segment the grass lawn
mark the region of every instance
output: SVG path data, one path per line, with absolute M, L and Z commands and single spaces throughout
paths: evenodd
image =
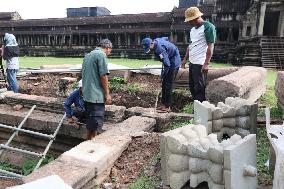
M 20 57 L 20 67 L 23 68 L 40 68 L 40 66 L 45 65 L 53 65 L 72 64 L 82 64 L 83 60 L 83 58 L 68 58 L 48 57 Z M 109 58 L 109 63 L 126 66 L 128 67 L 135 68 L 139 68 L 144 66 L 145 65 L 158 65 L 162 64 L 158 61 L 150 59 L 150 60 L 127 59 L 125 59 Z M 210 65 L 215 68 L 226 67 L 230 67 L 233 65 L 229 64 L 211 63 Z

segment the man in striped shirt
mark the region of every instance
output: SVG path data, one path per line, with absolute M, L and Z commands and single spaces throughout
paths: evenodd
M 186 55 L 182 63 L 181 67 L 184 68 L 188 58 L 189 62 L 189 87 L 194 101 L 195 100 L 199 100 L 200 102 L 205 101 L 205 91 L 206 75 L 208 71 L 208 66 L 210 61 L 213 54 L 214 44 L 216 40 L 216 31 L 215 26 L 211 23 L 202 19 L 203 12 L 202 14 L 197 7 L 189 7 L 185 12 L 185 22 L 189 22 L 189 24 L 193 26 L 190 32 L 190 39 L 189 44 Z

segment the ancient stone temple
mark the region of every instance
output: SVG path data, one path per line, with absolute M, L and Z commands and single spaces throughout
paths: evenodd
M 251 65 L 278 68 L 283 68 L 284 46 L 284 0 L 180 0 L 180 4 L 178 8 L 174 8 L 171 12 L 166 12 L 135 14 L 109 15 L 92 16 L 59 18 L 51 19 L 32 19 L 24 20 L 10 16 L 11 17 L 2 17 L 3 12 L 0 15 L 0 34 L 3 38 L 4 32 L 10 32 L 15 34 L 22 50 L 22 55 L 35 56 L 82 56 L 87 52 L 94 48 L 100 39 L 107 38 L 111 40 L 114 44 L 113 57 L 141 58 L 149 58 L 149 56 L 143 55 L 140 43 L 143 38 L 148 36 L 152 38 L 166 36 L 179 47 L 181 54 L 184 55 L 188 42 L 189 32 L 191 27 L 188 23 L 184 23 L 184 12 L 188 6 L 198 6 L 204 14 L 203 18 L 213 23 L 217 29 L 217 40 L 213 60 L 220 62 L 228 62 L 240 65 Z

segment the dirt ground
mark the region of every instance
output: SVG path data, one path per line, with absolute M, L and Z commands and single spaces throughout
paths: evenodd
M 139 177 L 139 175 L 144 168 L 150 164 L 154 157 L 158 154 L 160 141 L 159 140 L 159 133 L 148 133 L 143 136 L 135 137 L 128 147 L 123 153 L 121 157 L 116 161 L 109 177 L 104 183 L 113 183 L 115 188 L 126 188 L 132 182 Z M 156 174 L 160 169 L 159 164 L 155 164 L 148 167 L 146 171 L 147 176 L 152 176 Z
M 155 176 L 160 178 L 160 168 L 159 154 L 159 133 L 150 133 L 143 136 L 133 138 L 133 140 L 127 149 L 123 153 L 121 157 L 116 161 L 109 177 L 104 183 L 112 183 L 113 188 L 126 188 L 139 177 L 142 171 L 147 177 L 151 177 Z M 127 108 L 135 106 L 146 107 L 154 107 L 157 95 L 161 85 L 159 77 L 145 74 L 133 74 L 127 84 L 129 86 L 139 84 L 141 90 L 133 92 L 122 89 L 118 89 L 111 91 L 114 105 L 119 105 L 126 106 Z M 62 98 L 63 101 L 66 97 L 66 93 L 72 92 L 74 85 L 69 83 L 65 94 L 60 88 L 59 80 L 64 77 L 71 77 L 78 78 L 79 74 L 42 74 L 40 75 L 31 75 L 27 77 L 23 77 L 19 79 L 20 88 L 22 93 L 53 97 Z M 187 103 L 184 102 L 190 102 L 191 100 L 189 96 L 179 95 L 173 95 L 173 109 L 176 111 L 180 111 L 182 107 Z M 11 184 L 17 184 L 17 180 L 12 180 L 8 181 L 4 180 L 0 180 L 0 189 L 4 186 L 11 186 Z M 207 189 L 207 183 L 198 188 Z M 159 182 L 156 188 L 163 188 Z M 185 185 L 184 189 L 189 189 L 191 188 Z M 259 189 L 267 189 L 264 187 L 259 187 Z M 157 159 L 153 164 L 153 162 L 155 158 Z
M 125 84 L 125 88 L 120 88 L 111 90 L 111 94 L 114 105 L 123 106 L 127 108 L 138 106 L 146 108 L 154 108 L 157 96 L 161 88 L 161 84 L 159 76 L 152 75 L 148 74 L 132 74 L 127 83 Z M 20 92 L 27 94 L 43 96 L 61 98 L 63 102 L 63 100 L 73 91 L 76 86 L 76 82 L 72 82 L 67 85 L 67 87 L 61 85 L 60 79 L 66 77 L 78 78 L 79 81 L 79 74 L 56 74 L 35 74 L 26 76 L 19 78 Z M 173 94 L 173 101 L 172 110 L 177 111 L 181 110 L 186 103 L 191 101 L 191 96 L 186 96 Z M 160 106 L 160 98 L 158 104 Z
M 16 179 L 11 179 L 1 178 L 0 176 L 0 189 L 5 189 L 5 188 L 14 186 L 18 185 L 23 184 L 23 181 Z

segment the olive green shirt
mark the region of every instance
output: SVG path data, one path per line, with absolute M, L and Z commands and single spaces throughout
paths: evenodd
M 103 103 L 105 102 L 104 93 L 100 77 L 108 74 L 109 72 L 107 62 L 106 55 L 103 51 L 102 48 L 97 47 L 97 48 L 86 55 L 85 56 L 83 60 L 82 69 L 82 76 L 83 100 L 88 102 L 95 103 Z

